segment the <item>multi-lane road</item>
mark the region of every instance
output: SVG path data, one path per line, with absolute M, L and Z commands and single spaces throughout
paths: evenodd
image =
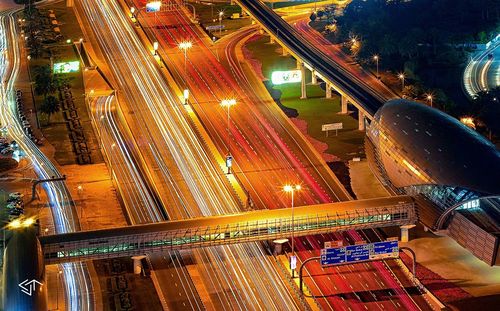
M 225 50 L 226 59 L 219 61 L 204 36 L 181 12 L 171 12 L 148 16 L 144 13 L 137 18 L 149 29 L 153 31 L 161 46 L 160 55 L 168 61 L 169 69 L 173 71 L 180 84 L 191 91 L 190 101 L 211 136 L 221 152 L 226 152 L 231 144 L 231 153 L 235 159 L 236 167 L 234 171 L 255 202 L 256 208 L 276 208 L 289 206 L 289 198 L 281 192 L 280 186 L 288 182 L 301 182 L 306 190 L 296 197 L 299 204 L 310 204 L 348 199 L 349 197 L 331 174 L 323 161 L 313 152 L 301 136 L 290 128 L 288 121 L 278 110 L 263 88 L 249 82 L 231 49 Z M 374 264 L 369 266 L 372 273 L 379 277 L 381 283 L 372 283 L 374 290 L 381 286 L 389 291 L 394 290 L 395 295 L 386 301 L 375 300 L 375 305 L 379 306 L 387 302 L 397 308 L 419 309 L 418 304 L 427 305 L 421 300 L 417 303 L 410 298 L 385 267 Z M 312 249 L 298 252 L 302 261 L 311 256 L 312 252 L 318 253 L 323 244 L 313 241 L 342 239 L 342 236 L 326 236 L 295 240 L 298 245 L 304 244 Z M 324 307 L 331 307 L 336 298 L 336 294 L 332 294 L 331 284 L 317 282 L 316 278 L 305 280 L 324 295 L 319 299 Z M 237 105 L 231 108 L 230 138 L 226 133 L 226 111 L 220 104 L 220 100 L 232 97 L 237 98 Z M 179 42 L 190 40 L 193 44 L 184 68 L 184 53 L 178 49 Z M 368 285 L 373 279 L 372 274 L 366 273 L 363 277 Z M 240 36 L 235 36 L 228 46 L 234 47 Z M 357 233 L 351 233 L 353 241 L 361 239 Z M 358 300 L 345 303 L 346 308 Z M 346 289 L 349 281 L 344 281 Z
M 109 67 L 109 71 L 116 84 L 114 88 L 118 94 L 122 111 L 141 155 L 140 165 L 146 168 L 145 177 L 150 178 L 169 218 L 173 219 L 215 214 L 222 214 L 238 211 L 240 207 L 225 176 L 213 159 L 207 152 L 189 123 L 181 101 L 164 79 L 152 54 L 147 51 L 135 33 L 131 22 L 117 3 L 106 1 L 76 1 L 80 16 L 84 16 L 91 21 L 87 26 L 91 29 Z M 265 251 L 259 243 L 244 244 L 203 250 L 193 255 L 199 264 L 204 283 L 212 286 L 209 290 L 217 309 L 277 308 L 286 309 L 297 309 L 296 303 L 270 262 L 262 259 Z M 170 273 L 161 274 L 166 259 L 160 256 L 156 261 L 149 257 L 154 271 L 158 273 L 158 281 L 162 290 L 173 285 Z M 182 304 L 175 302 L 175 307 L 189 309 L 193 308 L 190 300 L 180 297 Z M 179 291 L 180 296 L 189 294 L 190 290 Z

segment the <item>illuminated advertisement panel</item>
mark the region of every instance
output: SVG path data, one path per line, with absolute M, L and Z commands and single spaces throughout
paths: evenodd
M 80 65 L 79 61 L 73 61 L 69 62 L 65 62 L 55 63 L 53 68 L 53 72 L 56 73 L 66 73 L 75 72 L 79 71 L 79 67 Z
M 159 12 L 161 7 L 161 1 L 153 1 L 146 4 L 146 12 Z
M 294 83 L 301 82 L 302 78 L 300 70 L 293 70 L 289 71 L 278 71 L 272 72 L 272 74 L 271 79 L 273 84 L 276 85 L 288 83 Z

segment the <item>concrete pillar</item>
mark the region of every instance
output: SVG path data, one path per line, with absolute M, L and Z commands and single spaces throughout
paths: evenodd
M 326 98 L 332 98 L 332 88 L 330 84 L 328 83 L 326 83 L 325 88 L 326 94 Z
M 283 244 L 288 242 L 288 239 L 278 239 L 273 241 L 274 245 L 274 255 L 280 255 L 282 254 Z
M 346 96 L 342 95 L 341 96 L 341 113 L 343 114 L 347 114 L 348 111 L 347 106 L 348 108 L 348 100 Z
M 133 260 L 134 274 L 140 274 L 142 271 L 142 265 L 141 260 L 145 258 L 147 256 L 141 255 L 139 256 L 135 256 L 131 257 Z
M 401 228 L 401 237 L 400 241 L 404 243 L 408 242 L 409 240 L 409 234 L 408 230 L 410 229 L 402 227 Z
M 405 225 L 400 227 L 401 231 L 401 237 L 400 241 L 404 243 L 408 242 L 409 240 L 409 229 L 413 228 L 416 226 L 414 225 Z
M 363 131 L 365 130 L 365 117 L 363 112 L 359 110 L 358 111 L 358 130 Z
M 316 85 L 317 83 L 317 78 L 315 70 L 312 70 L 311 73 L 311 84 Z
M 307 99 L 307 93 L 305 77 L 305 66 L 303 62 L 301 62 L 300 67 L 302 79 L 301 80 L 301 95 L 300 99 Z
M 282 46 L 282 56 L 287 56 L 288 55 L 288 51 L 285 46 Z

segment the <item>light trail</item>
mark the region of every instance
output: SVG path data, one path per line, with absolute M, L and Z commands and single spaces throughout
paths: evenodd
M 20 66 L 19 34 L 14 17 L 15 11 L 7 11 L 0 15 L 0 63 L 0 78 L 2 82 L 0 90 L 0 121 L 3 126 L 8 126 L 8 136 L 17 142 L 28 158 L 33 165 L 36 175 L 41 179 L 48 179 L 54 177 L 63 177 L 51 162 L 24 133 L 17 117 L 18 113 L 14 98 L 14 86 Z M 77 213 L 69 192 L 64 182 L 58 181 L 41 184 L 49 200 L 49 204 L 54 222 L 56 233 L 62 233 L 80 231 L 80 226 Z M 68 310 L 93 310 L 93 291 L 88 270 L 85 263 L 62 264 L 67 305 Z
M 141 125 L 138 132 L 133 132 L 139 139 L 138 145 L 157 147 L 148 151 L 152 158 L 162 160 L 170 170 L 160 170 L 164 178 L 164 183 L 169 184 L 170 175 L 175 177 L 175 183 L 185 183 L 187 187 L 182 193 L 186 195 L 188 190 L 200 210 L 187 217 L 217 213 L 236 212 L 239 208 L 237 201 L 233 198 L 233 194 L 219 168 L 207 154 L 185 118 L 182 105 L 161 76 L 151 54 L 145 52 L 142 44 L 135 35 L 126 17 L 116 3 L 109 3 L 105 1 L 81 1 L 83 9 L 89 20 L 112 71 L 126 102 L 134 104 L 134 121 Z M 260 245 L 253 243 L 249 245 L 238 245 L 227 247 L 220 247 L 210 250 L 209 258 L 223 258 L 226 264 L 217 259 L 210 263 L 218 274 L 233 284 L 231 294 L 235 296 L 230 299 L 236 304 L 228 304 L 229 308 L 244 309 L 252 308 L 259 309 L 297 309 L 295 303 L 269 262 L 261 260 L 263 251 Z M 251 263 L 244 267 L 240 265 L 228 264 L 244 259 Z M 233 290 L 234 286 L 243 290 Z M 174 160 L 175 167 L 169 163 Z
M 500 49 L 500 42 L 498 42 L 488 49 L 478 54 L 469 61 L 464 71 L 463 78 L 463 83 L 466 93 L 470 98 L 474 98 L 479 92 L 485 91 L 500 86 L 500 68 L 498 56 Z M 494 55 L 493 59 L 488 55 Z

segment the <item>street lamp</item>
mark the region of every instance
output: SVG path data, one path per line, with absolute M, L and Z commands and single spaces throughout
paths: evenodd
M 398 77 L 402 82 L 402 92 L 404 92 L 405 82 L 405 75 L 404 73 L 400 73 L 399 72 Z
M 292 257 L 296 263 L 296 259 L 294 253 L 294 192 L 296 191 L 300 191 L 302 187 L 298 184 L 294 186 L 292 185 L 285 185 L 282 190 L 288 193 L 291 193 L 291 202 L 292 216 L 291 223 L 292 227 L 291 240 L 291 251 L 290 262 L 290 266 L 292 273 L 292 278 L 294 278 L 294 273 L 295 267 L 292 266 Z
M 224 11 L 219 11 L 219 28 L 220 34 L 219 32 L 219 37 L 221 37 L 222 27 L 221 22 L 224 15 Z
M 157 54 L 157 52 L 159 45 L 157 41 L 154 41 L 153 44 L 154 55 L 156 56 Z
M 56 309 L 59 310 L 59 289 L 60 277 L 63 272 L 62 270 L 58 270 L 57 278 L 57 282 L 56 299 Z
M 2 222 L 3 224 L 7 223 L 5 224 L 7 225 L 2 228 L 3 234 L 3 251 L 5 250 L 6 246 L 6 229 L 13 231 L 14 230 L 18 230 L 18 229 L 31 227 L 36 222 L 35 217 L 30 217 L 28 218 L 19 218 L 15 219 L 10 222 L 6 223 L 7 222 Z
M 375 55 L 374 54 L 373 59 L 376 63 L 376 74 L 378 80 L 379 78 L 379 55 Z
M 135 7 L 131 7 L 130 9 L 131 17 L 134 18 L 135 16 L 134 15 L 135 11 Z
M 425 94 L 426 98 L 429 102 L 431 107 L 433 107 L 433 94 L 429 93 Z
M 235 105 L 237 100 L 233 99 L 225 99 L 221 101 L 221 106 L 223 107 L 227 107 L 227 125 L 228 139 L 227 143 L 228 153 L 226 157 L 226 166 L 228 170 L 228 174 L 232 173 L 231 172 L 232 160 L 230 144 L 230 140 L 231 136 L 230 131 L 230 107 Z
M 184 51 L 184 69 L 186 75 L 187 54 L 187 50 L 189 50 L 192 46 L 192 42 L 190 41 L 183 41 L 178 44 L 179 49 L 180 49 Z
M 187 89 L 185 89 L 183 93 L 184 99 L 184 105 L 188 105 L 189 94 L 189 90 Z

